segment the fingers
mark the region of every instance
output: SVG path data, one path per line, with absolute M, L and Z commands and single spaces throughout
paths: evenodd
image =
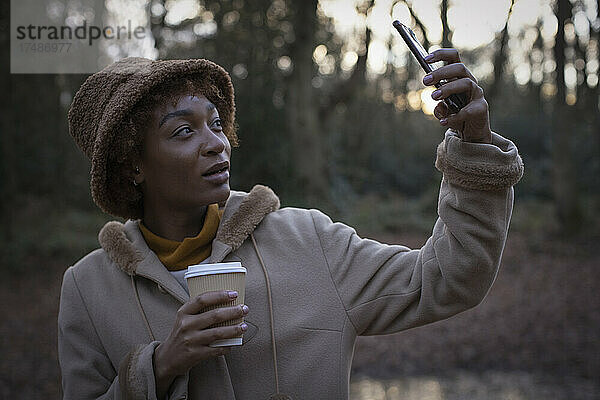
M 233 291 L 213 291 L 211 292 L 207 292 L 188 301 L 178 310 L 178 314 L 197 314 L 207 307 L 233 302 L 237 297 L 237 292 Z
M 224 307 L 215 309 L 191 316 L 188 316 L 191 329 L 202 330 L 219 323 L 240 319 L 248 314 L 249 308 L 245 305 L 237 305 L 239 306 Z
M 198 331 L 194 340 L 199 344 L 203 344 L 208 345 L 218 340 L 228 339 L 241 336 L 247 329 L 247 324 L 244 323 L 231 326 L 212 328 Z
M 457 50 L 452 48 L 443 48 L 434 51 L 424 58 L 427 63 L 432 63 L 440 61 L 444 61 L 448 63 L 456 63 L 460 62 L 460 58 L 459 54 Z
M 436 100 L 443 100 L 452 95 L 457 95 L 468 102 L 478 99 L 483 98 L 483 90 L 477 84 L 477 80 L 465 65 L 461 63 L 458 53 L 455 49 L 441 49 L 429 54 L 431 61 L 438 61 L 443 60 L 451 63 L 435 70 L 428 74 L 423 79 L 424 85 L 434 85 L 438 88 L 432 94 L 432 98 Z M 440 106 L 438 105 L 434 114 L 438 119 L 442 119 L 449 115 L 449 110 L 447 106 Z
M 200 350 L 198 346 L 207 346 L 218 340 L 234 338 L 235 337 L 239 337 L 247 330 L 248 326 L 245 322 L 239 324 L 203 329 L 192 329 L 190 325 L 185 332 L 182 332 L 182 337 L 184 341 L 190 348 Z
M 194 347 L 201 345 L 208 345 L 216 340 L 237 337 L 241 335 L 247 328 L 247 324 L 243 322 L 234 325 L 214 327 L 210 327 L 223 322 L 242 319 L 241 318 L 249 314 L 249 308 L 245 305 L 240 306 L 224 307 L 211 310 L 199 314 L 187 315 L 183 315 L 178 321 L 176 328 L 177 335 L 181 337 L 184 342 Z
M 426 75 L 423 79 L 423 83 L 426 85 L 435 85 L 440 83 L 444 84 L 448 81 L 452 81 L 456 79 L 467 78 L 477 83 L 476 79 L 469 70 L 463 63 L 454 63 L 439 68 Z
M 456 114 L 450 115 L 441 119 L 440 124 L 460 132 L 463 134 L 463 140 L 474 142 L 483 142 L 490 143 L 491 141 L 489 126 L 488 107 L 487 101 L 482 98 L 469 103 Z
M 439 119 L 442 126 L 451 128 L 459 132 L 463 140 L 480 143 L 491 143 L 492 137 L 489 122 L 488 104 L 484 97 L 483 89 L 477 84 L 477 80 L 465 65 L 461 63 L 457 49 L 439 49 L 425 57 L 425 62 L 432 63 L 443 61 L 446 65 L 437 69 L 426 75 L 423 79 L 424 85 L 433 85 L 437 88 L 431 95 L 434 100 L 445 100 L 452 96 L 453 101 L 458 103 L 457 96 L 464 100 L 460 105 L 466 103 L 458 113 L 452 115 L 449 108 L 444 102 L 438 103 L 434 110 L 435 117 Z
M 434 109 L 434 115 L 437 119 L 441 119 L 446 118 L 449 114 L 449 110 L 447 106 L 444 102 L 439 102 Z
M 483 91 L 475 82 L 470 79 L 466 78 L 461 78 L 450 82 L 446 83 L 434 91 L 430 96 L 435 100 L 442 100 L 453 94 L 467 93 L 468 101 L 483 98 Z

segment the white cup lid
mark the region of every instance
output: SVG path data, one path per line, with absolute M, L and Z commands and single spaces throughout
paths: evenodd
M 240 262 L 228 262 L 226 263 L 198 264 L 189 266 L 184 276 L 186 280 L 187 279 L 198 276 L 217 274 L 226 273 L 232 273 L 239 272 L 246 273 L 246 268 L 242 267 Z

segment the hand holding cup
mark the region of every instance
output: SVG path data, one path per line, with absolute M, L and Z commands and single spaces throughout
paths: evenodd
M 238 292 L 224 290 L 207 292 L 192 298 L 178 309 L 173 329 L 167 339 L 158 346 L 155 350 L 153 359 L 158 398 L 162 398 L 175 377 L 184 374 L 190 369 L 204 359 L 226 354 L 231 347 L 211 347 L 210 344 L 218 340 L 223 340 L 240 337 L 247 328 L 244 322 L 233 325 L 212 327 L 213 325 L 242 318 L 250 311 L 246 305 L 238 305 L 211 309 L 204 311 L 208 308 L 229 303 L 238 298 Z

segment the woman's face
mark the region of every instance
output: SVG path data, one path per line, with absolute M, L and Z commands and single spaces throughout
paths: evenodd
M 145 208 L 153 207 L 166 210 L 192 211 L 202 206 L 227 200 L 230 191 L 229 182 L 229 164 L 231 152 L 231 146 L 223 131 L 217 109 L 206 97 L 200 96 L 180 96 L 175 106 L 171 103 L 158 106 L 154 111 L 145 134 L 140 166 Z

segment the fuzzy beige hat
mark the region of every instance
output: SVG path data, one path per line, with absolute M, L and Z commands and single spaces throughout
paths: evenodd
M 113 215 L 125 218 L 138 218 L 140 210 L 116 191 L 123 189 L 109 184 L 108 165 L 109 155 L 119 135 L 127 134 L 118 129 L 125 118 L 130 118 L 130 113 L 137 103 L 163 82 L 175 79 L 210 82 L 219 92 L 215 99 L 210 99 L 216 106 L 222 122 L 224 132 L 234 146 L 238 141 L 235 132 L 235 114 L 234 91 L 230 76 L 222 67 L 208 60 L 202 59 L 176 60 L 161 60 L 155 61 L 143 58 L 129 57 L 116 62 L 87 78 L 76 94 L 70 108 L 68 115 L 70 132 L 79 147 L 91 161 L 91 191 L 94 202 L 104 211 Z

